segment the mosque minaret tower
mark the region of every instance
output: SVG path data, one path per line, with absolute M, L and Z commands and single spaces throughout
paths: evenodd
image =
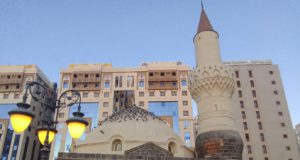
M 204 9 L 202 3 L 202 8 L 200 20 L 194 40 L 196 60 L 196 67 L 191 72 L 189 76 L 189 89 L 194 100 L 196 101 L 198 109 L 198 124 L 195 148 L 196 153 L 199 158 L 211 158 L 231 160 L 242 160 L 243 142 L 235 125 L 235 124 L 232 112 L 232 96 L 234 92 L 234 86 L 233 73 L 230 68 L 222 64 L 219 45 L 219 35 L 213 28 Z

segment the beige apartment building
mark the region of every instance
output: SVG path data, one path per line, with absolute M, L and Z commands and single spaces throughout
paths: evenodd
M 235 92 L 233 96 L 233 113 L 235 120 L 237 126 L 244 143 L 243 160 L 296 160 L 300 159 L 295 135 L 291 121 L 290 115 L 278 66 L 269 61 L 238 61 L 234 62 L 227 62 L 223 63 L 233 68 L 235 83 Z
M 239 61 L 237 62 L 230 62 L 224 63 L 233 68 L 235 74 L 236 90 L 233 97 L 234 116 L 236 119 L 237 125 L 244 142 L 244 153 L 243 158 L 247 160 L 295 160 L 300 159 L 295 136 L 288 107 L 282 82 L 278 66 L 269 61 Z
M 135 105 L 152 113 L 164 120 L 181 139 L 187 147 L 194 147 L 194 141 L 192 103 L 192 99 L 188 90 L 188 86 L 187 79 L 190 68 L 181 62 L 155 62 L 153 63 L 143 63 L 140 67 L 132 68 L 115 68 L 110 64 L 74 64 L 61 71 L 61 84 L 59 92 L 61 93 L 69 89 L 80 91 L 82 98 L 81 110 L 85 115 L 86 119 L 90 122 L 87 133 L 98 127 L 99 122 L 116 112 Z M 50 160 L 57 157 L 58 152 L 67 152 L 72 151 L 72 141 L 64 124 L 60 123 L 58 126 L 58 133 L 52 146 L 52 150 Z M 63 110 L 57 115 L 60 122 L 64 122 L 77 107 L 70 107 Z M 86 134 L 79 139 L 85 140 Z
M 43 84 L 48 88 L 51 84 L 48 79 L 36 65 L 25 65 L 21 66 L 0 66 L 0 158 L 3 160 L 34 160 L 38 159 L 39 151 L 41 146 L 36 133 L 37 126 L 41 126 L 41 117 L 43 114 L 43 110 L 40 106 L 40 103 L 33 101 L 30 96 L 28 96 L 27 103 L 31 105 L 31 109 L 35 112 L 35 117 L 32 121 L 30 126 L 24 133 L 20 134 L 16 134 L 13 130 L 9 119 L 8 112 L 13 109 L 17 108 L 16 103 L 22 102 L 22 97 L 24 93 L 26 83 L 33 81 L 37 81 Z
M 299 152 L 300 152 L 300 124 L 297 124 L 295 128 L 295 131 L 297 139 Z

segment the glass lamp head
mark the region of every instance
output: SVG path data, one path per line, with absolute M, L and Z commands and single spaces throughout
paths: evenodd
M 16 133 L 21 133 L 25 131 L 27 129 L 31 122 L 34 117 L 35 117 L 33 112 L 30 110 L 27 109 L 30 108 L 30 105 L 26 103 L 17 103 L 18 108 L 10 111 L 8 113 L 10 117 L 11 123 L 13 128 Z
M 47 129 L 48 131 L 47 127 L 40 127 L 42 128 L 38 128 L 37 131 L 38 136 L 39 140 L 42 145 L 45 145 L 45 142 L 47 134 Z M 48 140 L 49 145 L 53 140 L 55 136 L 55 135 L 57 132 L 57 130 L 53 128 L 51 128 L 49 129 Z
M 74 112 L 73 115 L 75 117 L 70 118 L 66 121 L 68 128 L 70 134 L 73 139 L 77 139 L 81 137 L 81 136 L 84 132 L 87 126 L 88 126 L 88 122 L 82 118 L 85 115 L 81 112 Z

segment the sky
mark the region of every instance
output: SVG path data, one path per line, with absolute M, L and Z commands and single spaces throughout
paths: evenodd
M 200 17 L 201 5 L 200 0 L 25 0 L 0 0 L 0 65 L 37 64 L 52 81 L 59 82 L 59 73 L 61 69 L 67 68 L 69 64 L 96 63 L 112 63 L 114 67 L 138 67 L 142 62 L 163 61 L 181 61 L 191 66 L 195 66 L 193 38 Z M 204 0 L 205 9 L 215 30 L 219 32 L 221 52 L 224 61 L 243 60 L 270 60 L 279 65 L 291 116 L 294 125 L 300 122 L 300 105 L 299 101 L 300 79 L 299 71 L 300 65 L 299 59 L 300 49 L 300 0 Z

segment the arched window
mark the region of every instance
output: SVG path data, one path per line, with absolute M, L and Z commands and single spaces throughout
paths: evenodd
M 175 154 L 173 153 L 176 153 L 176 144 L 174 142 L 170 142 L 168 145 L 168 149 L 171 153 Z
M 112 146 L 112 151 L 122 151 L 122 144 L 121 140 L 117 139 L 113 141 Z

